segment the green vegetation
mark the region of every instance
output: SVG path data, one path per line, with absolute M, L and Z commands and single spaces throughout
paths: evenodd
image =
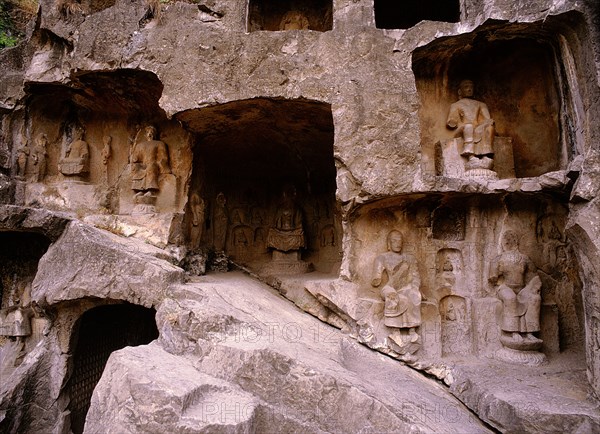
M 0 49 L 4 48 L 11 47 L 17 44 L 18 40 L 18 34 L 15 28 L 11 17 L 8 11 L 9 7 L 8 3 L 0 3 Z
M 38 6 L 38 0 L 0 0 L 0 49 L 15 46 L 25 34 L 25 29 L 28 21 L 36 14 Z

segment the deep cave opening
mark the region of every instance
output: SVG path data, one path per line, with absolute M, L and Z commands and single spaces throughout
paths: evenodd
M 261 30 L 274 31 L 297 30 L 312 30 L 324 32 L 332 29 L 332 0 L 250 0 L 248 6 L 248 22 L 247 26 L 249 32 Z
M 374 4 L 376 27 L 382 29 L 407 29 L 414 26 L 421 21 L 425 20 L 455 23 L 460 21 L 460 4 L 458 0 L 412 0 L 400 2 L 393 0 L 375 0 Z
M 111 353 L 127 346 L 135 346 L 147 344 L 158 337 L 158 331 L 155 320 L 156 310 L 128 303 L 95 307 L 85 312 L 80 318 L 74 328 L 72 342 L 74 344 L 72 373 L 67 386 L 70 398 L 69 409 L 71 413 L 71 430 L 77 434 L 83 432 L 86 417 L 90 404 L 93 391 L 101 377 L 109 357 Z
M 258 267 L 271 259 L 271 253 L 267 245 L 268 230 L 275 226 L 284 190 L 293 190 L 297 207 L 300 213 L 306 241 L 302 251 L 303 259 L 311 261 L 318 271 L 329 272 L 340 257 L 341 229 L 335 203 L 336 171 L 333 156 L 334 128 L 330 104 L 301 100 L 280 100 L 260 98 L 233 102 L 214 107 L 194 110 L 183 113 L 177 117 L 196 135 L 189 205 L 203 203 L 205 216 L 199 235 L 193 232 L 199 228 L 190 227 L 193 248 L 202 245 L 225 251 L 229 256 L 244 264 Z M 192 220 L 192 211 L 188 209 L 188 223 Z
M 0 308 L 5 309 L 18 306 L 29 306 L 31 285 L 37 271 L 38 262 L 48 249 L 51 243 L 50 239 L 41 234 L 32 232 L 0 231 Z

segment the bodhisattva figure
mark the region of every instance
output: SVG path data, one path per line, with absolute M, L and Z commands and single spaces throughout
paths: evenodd
M 296 188 L 292 185 L 288 185 L 284 187 L 282 201 L 279 206 L 276 213 L 274 227 L 269 228 L 267 239 L 267 246 L 276 250 L 283 252 L 298 251 L 305 246 L 305 239 L 302 221 L 302 212 L 296 203 Z
M 48 140 L 46 134 L 42 133 L 37 136 L 36 144 L 33 150 L 33 161 L 34 173 L 35 181 L 41 182 L 45 177 L 46 173 L 47 159 L 48 155 L 47 152 L 47 148 Z
M 384 324 L 388 327 L 396 329 L 389 337 L 401 348 L 418 341 L 419 337 L 415 329 L 421 325 L 421 313 L 420 308 L 422 297 L 419 289 L 420 285 L 420 279 L 416 259 L 411 254 L 402 254 L 403 242 L 403 236 L 399 231 L 393 230 L 388 234 L 387 241 L 388 251 L 377 256 L 374 262 L 371 284 L 374 288 L 383 285 L 380 289 L 381 295 L 385 302 L 384 309 Z M 408 336 L 399 332 L 408 328 Z M 384 283 L 384 275 L 387 275 L 387 282 Z
M 448 128 L 455 130 L 455 137 L 459 137 L 463 139 L 463 147 L 461 155 L 467 159 L 472 167 L 482 167 L 487 169 L 491 169 L 493 162 L 493 142 L 495 133 L 494 120 L 491 118 L 490 113 L 486 104 L 473 98 L 474 88 L 474 83 L 470 80 L 464 80 L 460 82 L 458 92 L 459 100 L 451 105 L 446 124 Z
M 497 295 L 503 304 L 502 321 L 501 328 L 504 333 L 501 340 L 504 346 L 517 350 L 528 350 L 539 349 L 543 341 L 532 334 L 540 331 L 540 316 L 541 298 L 540 294 L 542 283 L 536 271 L 536 267 L 530 259 L 519 251 L 519 243 L 517 234 L 509 229 L 503 236 L 503 253 L 492 262 L 490 267 L 489 280 L 493 285 L 497 285 Z
M 111 145 L 112 141 L 112 137 L 109 135 L 104 135 L 103 138 L 103 148 L 101 153 L 103 166 L 104 166 L 104 179 L 107 185 L 108 183 L 109 161 L 112 156 L 112 149 Z
M 224 252 L 226 245 L 228 228 L 229 226 L 229 217 L 226 205 L 226 198 L 223 192 L 219 192 L 216 197 L 216 202 L 213 214 L 213 246 L 217 252 Z
M 190 231 L 190 241 L 192 250 L 196 249 L 199 247 L 204 227 L 205 217 L 205 203 L 198 193 L 194 192 L 191 196 L 190 202 L 190 209 L 192 216 L 192 225 Z
M 72 142 L 68 144 L 63 157 L 59 163 L 59 171 L 66 176 L 79 178 L 82 175 L 89 173 L 89 166 L 90 162 L 89 151 L 89 147 L 87 142 L 83 140 L 84 130 L 80 127 L 76 127 L 74 130 Z
M 16 162 L 17 164 L 17 177 L 21 178 L 21 179 L 25 178 L 26 174 L 27 163 L 30 155 L 30 150 L 26 142 L 23 146 L 18 149 Z
M 163 142 L 156 139 L 157 131 L 155 127 L 147 125 L 144 129 L 145 140 L 134 144 L 131 154 L 131 165 L 132 189 L 135 193 L 134 199 L 136 204 L 143 204 L 153 206 L 159 191 L 159 180 L 161 175 L 171 173 L 167 145 Z

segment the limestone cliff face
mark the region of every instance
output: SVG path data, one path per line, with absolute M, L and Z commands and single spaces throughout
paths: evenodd
M 469 417 L 465 405 L 487 424 L 504 431 L 600 429 L 600 416 L 594 406 L 600 392 L 600 16 L 594 1 L 535 0 L 522 4 L 504 0 L 447 2 L 400 6 L 383 0 L 263 1 L 43 0 L 22 44 L 0 51 L 0 261 L 0 373 L 10 378 L 0 386 L 0 427 L 10 430 L 38 430 L 81 431 L 95 382 L 80 379 L 78 336 L 95 336 L 92 311 L 122 304 L 143 306 L 155 318 L 159 339 L 149 346 L 113 353 L 101 345 L 107 366 L 91 401 L 86 431 L 99 432 L 115 421 L 129 432 L 155 431 L 268 430 L 273 422 L 290 431 L 343 432 L 366 430 L 485 431 L 487 427 Z M 301 309 L 342 330 L 333 342 L 308 342 L 305 334 L 320 327 L 250 278 L 214 273 L 187 284 L 179 264 L 202 272 L 237 267 L 267 283 Z M 414 378 L 398 362 L 382 363 L 381 358 L 341 334 L 446 382 L 448 390 Z M 247 333 L 270 334 L 274 323 L 288 334 L 300 323 L 304 339 L 252 340 Z M 457 407 L 457 423 L 426 416 L 415 409 Z M 533 404 L 518 397 L 529 387 L 540 391 Z M 511 250 L 502 243 L 507 233 L 517 233 L 518 246 Z M 145 344 L 148 334 L 132 334 L 129 344 Z M 233 402 L 245 411 L 221 414 Z M 116 328 L 132 323 L 121 317 Z

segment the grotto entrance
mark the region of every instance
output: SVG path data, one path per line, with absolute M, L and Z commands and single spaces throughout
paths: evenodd
M 92 393 L 102 374 L 108 359 L 112 352 L 127 346 L 134 346 L 147 344 L 158 337 L 158 332 L 155 320 L 155 310 L 131 304 L 121 304 L 96 307 L 85 312 L 78 321 L 73 330 L 72 341 L 74 345 L 72 373 L 67 386 L 70 398 L 69 409 L 71 413 L 71 429 L 75 434 L 83 432 L 86 417 L 90 404 Z
M 185 224 L 191 248 L 205 247 L 217 252 L 224 252 L 235 261 L 257 271 L 264 270 L 275 258 L 287 264 L 276 271 L 291 274 L 313 270 L 324 272 L 334 271 L 340 256 L 340 226 L 335 199 L 336 186 L 333 153 L 334 129 L 330 105 L 313 101 L 261 99 L 234 102 L 213 107 L 184 112 L 176 117 L 196 134 L 193 169 Z
M 44 235 L 34 232 L 0 231 L 0 359 L 14 359 L 14 363 L 5 363 L 3 367 L 18 366 L 25 353 L 35 347 L 48 323 L 38 305 L 31 300 L 31 287 L 37 271 L 39 261 L 49 248 L 51 240 Z M 7 376 L 8 371 L 2 373 Z
M 47 250 L 51 242 L 47 237 L 41 234 L 30 232 L 5 231 L 0 233 L 0 308 L 5 309 L 18 306 L 24 307 L 30 303 L 31 284 L 37 271 L 38 262 Z

